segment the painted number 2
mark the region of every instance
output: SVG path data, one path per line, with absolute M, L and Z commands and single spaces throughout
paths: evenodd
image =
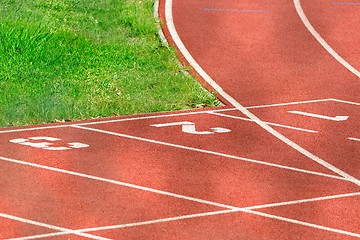
M 61 140 L 61 139 L 50 137 L 30 137 L 28 138 L 22 138 L 14 139 L 10 140 L 10 142 L 28 146 L 48 150 L 65 150 L 81 148 L 89 147 L 89 145 L 81 143 L 75 142 L 66 144 L 69 146 L 57 147 L 53 147 L 53 142 Z

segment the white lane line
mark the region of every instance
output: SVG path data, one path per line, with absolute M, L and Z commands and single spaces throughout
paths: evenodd
M 254 109 L 258 108 L 273 107 L 281 106 L 294 105 L 310 103 L 314 103 L 330 101 L 334 100 L 332 99 L 321 99 L 319 100 L 312 100 L 302 101 L 286 103 L 273 104 L 265 105 L 254 106 L 246 107 L 248 109 Z
M 50 126 L 38 127 L 18 129 L 6 130 L 4 130 L 0 131 L 0 133 L 11 133 L 15 132 L 30 131 L 38 130 L 49 129 L 62 128 L 70 126 L 71 125 L 58 125 L 54 126 Z
M 188 51 L 181 40 L 177 32 L 173 21 L 172 8 L 172 0 L 166 0 L 165 5 L 165 15 L 167 22 L 168 28 L 173 39 L 182 54 L 185 58 L 190 64 L 209 85 L 222 96 L 230 103 L 236 108 L 259 125 L 261 127 L 265 130 L 270 133 L 283 142 L 297 151 L 321 165 L 341 176 L 347 179 L 360 187 L 360 180 L 343 171 L 331 164 L 327 162 L 308 151 L 289 139 L 275 130 L 271 127 L 262 121 L 228 94 L 206 73 L 195 60 Z
M 284 202 L 268 204 L 254 206 L 242 208 L 243 209 L 247 209 L 251 210 L 268 208 L 282 206 L 298 204 L 307 203 L 311 202 L 329 200 L 343 198 L 358 196 L 360 195 L 360 192 L 354 192 L 352 193 L 342 194 L 326 196 L 325 197 L 321 197 L 306 199 L 297 200 L 293 201 Z
M 356 3 L 346 2 L 333 2 L 330 4 L 339 5 L 360 5 L 360 3 Z
M 18 129 L 6 130 L 0 131 L 0 133 L 8 133 L 17 132 L 28 131 L 37 130 L 50 129 L 57 128 L 70 127 L 74 125 L 90 125 L 101 124 L 112 123 L 128 121 L 140 120 L 149 119 L 163 118 L 170 117 L 183 116 L 201 114 L 207 113 L 210 111 L 214 111 L 210 109 L 207 110 L 203 111 L 199 111 L 187 110 L 187 112 L 183 113 L 172 113 L 174 114 L 165 113 L 161 115 L 150 116 L 134 117 L 110 120 L 104 120 L 93 122 L 80 123 L 76 123 L 64 125 L 60 125 L 50 126 L 40 127 L 28 128 Z
M 204 111 L 198 111 L 194 112 L 193 110 L 186 110 L 190 112 L 183 113 L 171 114 L 165 113 L 161 115 L 150 116 L 136 117 L 132 117 L 120 119 L 110 120 L 105 120 L 93 122 L 85 123 L 76 123 L 64 125 L 49 126 L 19 129 L 7 130 L 0 131 L 0 133 L 6 133 L 26 131 L 36 130 L 49 129 L 67 127 L 74 125 L 92 125 L 106 123 L 113 123 L 127 121 L 140 120 L 147 119 L 151 119 L 167 117 L 182 116 L 199 114 L 215 112 L 229 111 L 238 110 L 237 108 L 227 108 L 223 109 L 213 110 L 209 109 Z M 263 108 L 267 107 L 280 106 L 293 105 L 307 103 L 312 103 L 328 101 L 333 101 L 355 105 L 360 106 L 360 103 L 356 103 L 354 102 L 335 99 L 331 98 L 333 99 L 328 99 L 314 100 L 294 102 L 289 103 L 285 103 L 266 105 L 262 105 L 246 107 L 248 109 Z
M 260 108 L 273 107 L 282 106 L 295 105 L 311 103 L 325 102 L 332 101 L 336 102 L 343 103 L 360 106 L 360 103 L 350 102 L 352 101 L 347 101 L 332 98 L 328 99 L 313 100 L 294 102 L 284 103 L 274 104 L 264 105 L 250 106 L 245 108 L 248 109 L 253 109 Z M 213 110 L 210 112 L 219 112 L 228 111 L 239 110 L 235 108 L 228 108 L 230 109 L 225 109 Z
M 163 195 L 195 202 L 214 206 L 224 208 L 230 209 L 234 209 L 235 207 L 227 205 L 214 202 L 201 199 L 173 193 L 159 190 L 128 183 L 123 182 L 109 179 L 90 175 L 72 171 L 56 168 L 38 164 L 28 162 L 19 160 L 12 159 L 4 157 L 0 157 L 0 160 L 4 161 L 23 165 L 51 171 L 70 175 L 89 179 L 109 183 L 135 189 Z
M 275 164 L 267 162 L 250 159 L 236 156 L 207 150 L 191 147 L 175 144 L 164 142 L 159 141 L 145 138 L 133 136 L 119 133 L 103 130 L 75 125 L 71 127 L 92 131 L 103 133 L 116 136 L 147 142 L 168 146 L 177 148 L 182 149 L 203 153 L 234 159 L 263 165 L 294 171 L 299 172 L 316 175 L 326 177 L 332 178 L 340 180 L 349 181 L 348 179 L 335 175 L 331 175 L 317 172 L 308 170 L 291 167 L 283 165 Z
M 339 116 L 331 117 L 324 115 L 317 114 L 305 112 L 299 111 L 287 111 L 290 113 L 306 116 L 311 117 L 327 120 L 336 121 L 345 121 L 350 117 L 348 116 Z
M 78 231 L 65 228 L 52 225 L 39 222 L 23 218 L 18 217 L 11 215 L 3 213 L 0 213 L 0 217 L 17 221 L 33 225 L 50 229 L 60 231 L 63 233 L 61 234 L 72 234 L 88 238 L 99 240 L 109 240 L 111 239 L 107 238 L 96 236 L 91 234 L 83 233 Z
M 356 141 L 360 141 L 360 139 L 351 137 L 347 138 L 347 139 Z
M 300 0 L 294 0 L 294 3 L 296 10 L 302 21 L 308 30 L 323 47 L 340 63 L 346 68 L 359 78 L 360 78 L 360 72 L 358 71 L 342 58 L 338 53 L 334 51 L 320 35 L 311 24 L 304 12 L 301 5 Z
M 211 216 L 223 214 L 239 212 L 249 210 L 268 208 L 281 206 L 298 204 L 319 201 L 335 199 L 348 197 L 359 196 L 360 192 L 354 192 L 356 193 L 341 194 L 337 195 L 333 195 L 308 199 L 296 200 L 294 201 L 282 202 L 270 204 L 259 205 L 250 207 L 244 207 L 235 209 L 216 211 L 196 214 L 192 214 L 175 217 L 166 218 L 147 221 L 124 224 L 106 226 L 90 228 L 75 230 L 78 232 L 92 232 L 106 230 L 110 230 L 124 228 L 140 226 L 159 223 L 189 219 L 198 218 L 207 216 Z M 62 235 L 66 235 L 68 233 L 60 232 L 55 233 L 45 234 L 24 237 L 20 238 L 6 239 L 9 240 L 25 240 L 56 236 Z
M 233 209 L 229 210 L 225 210 L 210 212 L 196 214 L 192 214 L 175 217 L 154 220 L 125 224 L 114 225 L 108 226 L 99 227 L 83 229 L 76 230 L 79 232 L 90 232 L 106 230 L 111 230 L 124 228 L 140 226 L 153 224 L 174 221 L 197 218 L 201 217 L 217 215 L 229 213 L 233 212 L 237 212 L 240 210 L 236 209 Z M 67 233 L 60 232 L 58 233 L 54 233 L 37 235 L 19 238 L 5 239 L 8 240 L 26 240 L 42 238 L 62 235 L 66 235 Z
M 307 132 L 314 133 L 318 133 L 318 131 L 317 131 L 306 129 L 295 127 L 279 124 L 274 123 L 270 122 L 264 122 L 269 125 L 281 127 L 295 130 Z M 235 116 L 224 114 L 219 113 L 215 112 L 213 112 L 208 114 L 211 114 L 226 117 L 230 118 L 239 119 L 241 120 L 253 122 L 253 120 L 246 118 Z
M 295 224 L 313 228 L 327 231 L 345 235 L 350 236 L 356 237 L 360 238 L 360 234 L 342 230 L 328 227 L 320 225 L 297 220 L 283 217 L 265 213 L 255 211 L 251 210 L 243 210 L 241 211 L 253 214 L 272 219 L 274 219 Z
M 348 104 L 360 106 L 360 103 L 357 103 L 349 101 L 335 99 L 331 99 L 331 100 L 342 103 L 347 103 Z

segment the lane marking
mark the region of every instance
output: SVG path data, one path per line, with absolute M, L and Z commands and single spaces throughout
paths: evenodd
M 4 161 L 23 165 L 51 171 L 80 177 L 98 181 L 109 183 L 130 188 L 136 189 L 158 194 L 172 197 L 182 199 L 214 206 L 222 208 L 233 209 L 236 207 L 228 205 L 218 203 L 201 199 L 173 193 L 150 188 L 137 185 L 109 179 L 101 177 L 94 176 L 82 173 L 57 168 L 29 162 L 2 157 L 0 157 L 0 160 Z
M 154 124 L 153 124 L 149 126 L 160 127 L 176 126 L 189 125 L 194 125 L 194 123 L 192 122 L 185 121 L 183 122 L 174 122 L 170 123 Z
M 121 122 L 126 121 L 130 121 L 147 119 L 151 119 L 168 117 L 181 116 L 201 114 L 215 112 L 229 111 L 238 110 L 237 108 L 232 107 L 230 108 L 221 109 L 213 110 L 198 111 L 190 110 L 185 110 L 185 113 L 169 114 L 165 113 L 161 115 L 150 116 L 136 117 L 124 118 L 120 119 L 108 120 L 103 120 L 94 122 L 82 123 L 76 123 L 64 125 L 59 125 L 42 127 L 26 128 L 0 131 L 0 133 L 8 133 L 26 131 L 36 130 L 51 129 L 67 127 L 70 127 L 74 125 L 91 125 Z M 315 103 L 319 102 L 332 101 L 360 106 L 360 103 L 359 103 L 331 98 L 332 99 L 326 99 L 314 100 L 304 101 L 285 103 L 266 105 L 262 105 L 245 107 L 248 109 L 263 108 L 265 107 L 280 106 L 292 105 L 308 103 Z
M 265 10 L 258 10 L 242 9 L 215 9 L 205 8 L 202 10 L 211 11 L 227 11 L 234 12 L 232 11 L 248 12 L 265 12 Z
M 127 121 L 131 121 L 147 119 L 151 119 L 162 118 L 180 116 L 193 115 L 207 113 L 208 111 L 212 111 L 213 110 L 197 111 L 199 109 L 195 109 L 195 112 L 194 110 L 183 110 L 187 112 L 183 113 L 174 113 L 170 114 L 164 113 L 161 115 L 149 116 L 133 117 L 118 119 L 108 120 L 104 120 L 92 122 L 80 123 L 76 123 L 64 125 L 60 125 L 50 126 L 40 127 L 28 128 L 18 129 L 6 130 L 0 131 L 0 133 L 8 133 L 26 131 L 38 130 L 49 129 L 57 128 L 70 127 L 74 125 L 91 125 L 100 124 L 113 123 Z
M 165 16 L 169 31 L 175 43 L 184 57 L 190 64 L 207 83 L 226 100 L 241 112 L 258 124 L 262 128 L 273 135 L 280 140 L 297 151 L 328 169 L 345 178 L 357 185 L 360 186 L 360 182 L 358 179 L 343 171 L 313 154 L 297 144 L 278 132 L 257 117 L 244 107 L 232 97 L 228 94 L 206 73 L 195 60 L 184 45 L 179 36 L 175 28 L 172 12 L 172 0 L 166 0 L 165 5 Z M 298 0 L 294 0 L 295 2 Z
M 285 103 L 275 104 L 264 105 L 250 106 L 245 108 L 249 109 L 253 109 L 271 107 L 283 106 L 294 105 L 305 104 L 310 103 L 314 103 L 331 101 L 336 102 L 343 103 L 360 106 L 360 103 L 357 103 L 349 101 L 340 100 L 332 98 L 328 99 L 312 100 L 305 101 L 302 101 Z M 210 112 L 216 112 L 231 111 L 238 110 L 235 108 L 231 108 L 227 109 L 223 109 L 213 110 Z
M 321 197 L 306 199 L 297 200 L 293 201 L 284 202 L 268 204 L 254 206 L 242 208 L 245 209 L 253 210 L 256 209 L 261 209 L 275 207 L 290 205 L 292 205 L 306 203 L 318 201 L 330 200 L 334 199 L 351 197 L 358 196 L 360 196 L 360 192 L 354 192 L 352 193 L 342 194 L 326 196 L 325 197 Z
M 310 103 L 316 103 L 321 102 L 332 101 L 335 99 L 321 99 L 319 100 L 313 100 L 301 101 L 285 103 L 273 104 L 264 105 L 254 106 L 247 107 L 247 109 L 254 109 L 258 108 L 273 107 L 281 106 L 294 105 Z
M 339 116 L 331 117 L 323 115 L 316 114 L 310 113 L 299 111 L 287 111 L 290 113 L 301 115 L 305 116 L 318 118 L 327 120 L 336 121 L 345 121 L 350 117 L 348 116 Z
M 300 0 L 294 0 L 294 3 L 296 10 L 302 21 L 308 30 L 315 38 L 326 50 L 329 53 L 340 63 L 346 68 L 359 78 L 360 78 L 360 72 L 353 67 L 346 61 L 336 52 L 331 48 L 328 44 L 320 35 L 311 24 L 304 12 L 301 5 Z
M 182 126 L 182 132 L 193 134 L 201 135 L 205 135 L 217 133 L 226 133 L 231 131 L 231 130 L 219 127 L 209 128 L 213 130 L 212 132 L 208 131 L 197 131 L 195 125 L 195 123 L 191 122 L 170 122 L 172 123 L 153 124 L 149 126 L 157 127 L 161 127 L 178 126 Z
M 72 234 L 88 238 L 99 240 L 111 240 L 111 239 L 98 236 L 90 234 L 84 233 L 78 231 L 65 228 L 52 225 L 39 222 L 11 215 L 3 213 L 0 213 L 0 217 L 17 221 L 41 227 L 47 228 L 53 230 L 61 231 L 64 234 Z
M 260 205 L 249 207 L 244 207 L 236 209 L 224 210 L 202 213 L 196 214 L 182 215 L 182 216 L 166 218 L 147 221 L 124 224 L 106 226 L 90 228 L 75 230 L 81 232 L 93 232 L 97 231 L 110 230 L 124 228 L 141 226 L 145 225 L 161 223 L 181 220 L 199 218 L 201 217 L 218 215 L 230 213 L 241 212 L 245 210 L 250 210 L 267 208 L 281 206 L 298 204 L 319 201 L 334 199 L 349 197 L 358 196 L 360 195 L 360 192 L 354 192 L 356 193 L 351 193 L 335 195 L 328 196 L 315 198 L 298 200 L 292 201 L 269 204 Z M 65 235 L 68 233 L 58 232 L 59 233 L 42 234 L 31 236 L 19 238 L 6 239 L 9 240 L 26 240 L 33 239 L 63 235 Z
M 360 139 L 351 137 L 347 138 L 347 139 L 356 141 L 360 141 Z
M 343 177 L 335 175 L 331 175 L 303 169 L 276 164 L 263 161 L 255 160 L 222 153 L 191 147 L 175 144 L 160 141 L 139 137 L 118 133 L 113 132 L 94 128 L 90 128 L 82 126 L 71 126 L 73 127 L 96 132 L 103 133 L 111 135 L 118 136 L 130 139 L 138 140 L 146 142 L 158 144 L 177 148 L 182 149 L 189 150 L 197 152 L 204 153 L 227 158 L 239 160 L 246 162 L 254 163 L 278 168 L 283 169 L 299 172 L 315 175 L 326 177 L 347 181 L 351 181 Z
M 53 147 L 51 142 L 59 141 L 60 139 L 52 137 L 40 136 L 42 137 L 29 137 L 28 139 L 24 138 L 13 139 L 9 140 L 9 142 L 23 145 L 46 150 L 52 150 L 56 151 L 76 149 L 89 147 L 89 145 L 77 142 L 69 143 L 67 143 L 69 147 Z M 42 140 L 51 141 L 49 142 L 32 142 L 28 140 Z
M 298 225 L 302 225 L 304 226 L 313 228 L 327 231 L 345 235 L 356 237 L 360 238 L 360 234 L 346 231 L 338 229 L 328 227 L 316 224 L 314 224 L 306 222 L 293 219 L 282 217 L 270 214 L 259 212 L 251 210 L 243 210 L 243 212 L 245 212 L 257 215 L 268 218 L 273 219 L 279 220 L 281 221 L 293 223 Z
M 295 127 L 279 124 L 274 123 L 270 122 L 264 122 L 269 125 L 281 127 L 295 130 L 307 132 L 314 133 L 318 133 L 318 131 L 317 131 L 306 129 Z M 253 122 L 254 121 L 248 118 L 246 118 L 235 116 L 230 115 L 214 112 L 211 113 L 208 114 L 211 114 L 226 117 L 230 118 L 239 119 L 241 120 Z
M 330 4 L 336 4 L 349 5 L 360 5 L 360 3 L 344 3 L 338 2 L 334 2 Z
M 106 230 L 111 230 L 125 228 L 140 226 L 153 224 L 174 221 L 197 218 L 206 216 L 210 216 L 229 213 L 234 212 L 238 212 L 238 210 L 236 209 L 233 209 L 229 210 L 225 210 L 210 212 L 196 214 L 192 214 L 175 217 L 166 218 L 154 220 L 125 224 L 107 226 L 91 228 L 76 230 L 79 232 L 90 232 Z M 26 237 L 19 238 L 5 239 L 8 240 L 25 240 L 42 238 L 62 235 L 66 235 L 68 233 L 63 233 L 62 232 L 58 233 L 42 234 Z

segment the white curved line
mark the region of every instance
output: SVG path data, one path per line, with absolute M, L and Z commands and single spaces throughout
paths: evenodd
M 316 156 L 281 134 L 272 128 L 253 114 L 228 94 L 206 73 L 195 60 L 184 45 L 179 36 L 177 32 L 173 21 L 172 8 L 172 0 L 166 0 L 165 5 L 165 16 L 167 24 L 170 34 L 174 41 L 177 46 L 185 58 L 190 64 L 210 86 L 215 90 L 230 103 L 236 108 L 268 132 L 291 147 L 307 157 L 327 168 L 359 186 L 360 186 L 360 181 L 354 177 L 348 174 L 325 161 Z
M 345 67 L 359 78 L 360 78 L 360 72 L 358 71 L 347 62 L 330 47 L 327 43 L 314 28 L 309 21 L 304 12 L 301 6 L 300 0 L 294 0 L 294 4 L 297 12 L 301 19 L 304 24 L 309 31 L 324 48 L 339 62 Z

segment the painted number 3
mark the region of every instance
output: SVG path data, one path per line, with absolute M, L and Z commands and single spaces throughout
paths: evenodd
M 10 140 L 10 142 L 28 146 L 48 150 L 65 150 L 81 148 L 89 147 L 89 145 L 81 143 L 75 142 L 66 144 L 69 146 L 56 147 L 52 146 L 55 144 L 53 142 L 61 140 L 61 139 L 50 137 L 30 137 L 28 138 L 22 138 L 14 139 Z

